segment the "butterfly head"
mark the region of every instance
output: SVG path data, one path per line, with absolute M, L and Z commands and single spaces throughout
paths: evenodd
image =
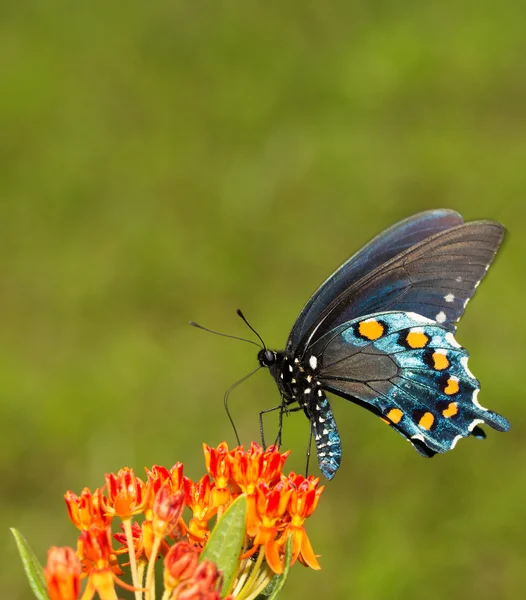
M 264 348 L 258 352 L 258 361 L 261 367 L 265 367 L 269 368 L 276 364 L 277 358 L 277 353 L 271 350 Z

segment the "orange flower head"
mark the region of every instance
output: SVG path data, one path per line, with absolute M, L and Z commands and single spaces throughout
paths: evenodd
M 85 564 L 87 562 L 89 566 L 99 570 L 109 566 L 111 561 L 113 552 L 111 546 L 111 527 L 102 529 L 92 525 L 90 529 L 82 531 L 78 539 L 78 555 Z
M 135 514 L 142 513 L 148 505 L 151 493 L 150 490 L 141 479 L 135 476 L 133 469 L 127 468 L 123 468 L 118 471 L 117 475 L 111 473 L 106 475 L 106 483 L 108 498 L 103 498 L 103 507 L 106 513 L 120 517 L 122 519 L 130 519 Z
M 178 542 L 171 547 L 165 558 L 164 565 L 164 581 L 165 589 L 172 591 L 183 581 L 185 581 L 193 577 L 198 565 L 199 559 L 199 555 L 195 548 L 188 542 Z
M 206 444 L 203 444 L 206 468 L 209 475 L 214 478 L 215 485 L 212 491 L 212 504 L 216 507 L 227 505 L 231 499 L 231 492 L 228 486 L 231 478 L 231 463 L 227 443 L 222 441 L 216 449 L 211 447 Z
M 207 560 L 203 560 L 199 565 L 191 578 L 180 583 L 175 590 L 172 597 L 178 600 L 220 600 L 220 594 L 219 590 L 222 582 L 222 576 L 213 563 Z
M 281 556 L 283 552 L 283 545 L 282 534 L 289 521 L 287 509 L 292 491 L 290 484 L 285 478 L 272 487 L 262 481 L 257 484 L 255 500 L 247 516 L 247 534 L 254 538 L 252 542 L 252 548 L 242 556 L 245 558 L 255 553 L 260 545 L 264 552 L 266 561 L 271 569 L 277 574 L 283 573 L 283 566 Z
M 183 486 L 186 505 L 193 511 L 193 516 L 189 523 L 188 532 L 196 541 L 201 542 L 206 538 L 209 532 L 208 526 L 208 522 L 217 512 L 217 507 L 213 506 L 211 499 L 211 494 L 214 484 L 211 483 L 208 475 L 204 475 L 197 483 L 193 483 L 189 478 L 183 476 Z
M 68 547 L 51 547 L 48 551 L 47 565 L 44 569 L 44 574 L 47 585 L 48 593 L 50 600 L 77 600 L 80 592 L 80 580 L 82 572 L 82 566 L 73 549 Z
M 245 452 L 242 446 L 235 448 L 229 453 L 231 464 L 231 479 L 243 492 L 249 495 L 254 494 L 255 488 L 258 482 L 262 480 L 271 485 L 279 481 L 284 463 L 289 454 L 288 451 L 282 454 L 276 446 L 271 446 L 264 451 L 261 446 L 252 441 L 250 450 Z
M 103 507 L 103 500 L 102 489 L 98 488 L 93 493 L 93 495 L 87 487 L 84 488 L 79 496 L 68 490 L 64 496 L 70 519 L 77 528 L 81 530 L 89 529 L 93 525 L 104 528 L 111 523 L 112 516 L 105 513 Z
M 324 487 L 317 488 L 320 479 L 312 476 L 305 478 L 301 475 L 297 475 L 290 473 L 288 480 L 292 487 L 292 492 L 288 509 L 291 520 L 287 528 L 287 534 L 284 539 L 289 535 L 292 535 L 292 563 L 299 559 L 301 563 L 316 570 L 321 568 L 315 555 L 304 527 L 304 522 L 315 510 Z
M 183 473 L 183 463 L 178 462 L 169 470 L 162 466 L 154 465 L 151 470 L 145 468 L 148 478 L 148 485 L 151 489 L 152 494 L 151 499 L 152 503 L 155 495 L 166 482 L 169 482 L 170 489 L 174 492 L 180 490 L 182 487 Z
M 152 524 L 154 536 L 161 537 L 173 535 L 184 508 L 184 493 L 180 490 L 173 492 L 170 485 L 169 481 L 166 481 L 156 494 L 153 504 L 152 513 L 153 513 Z
M 312 476 L 306 478 L 301 475 L 296 475 L 292 473 L 287 477 L 292 487 L 292 492 L 290 501 L 289 510 L 293 525 L 302 525 L 304 520 L 310 516 L 315 510 L 317 506 L 319 498 L 324 489 L 324 485 L 318 489 L 319 479 Z

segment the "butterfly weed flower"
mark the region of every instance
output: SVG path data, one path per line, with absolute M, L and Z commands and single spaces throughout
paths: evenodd
M 119 588 L 133 591 L 136 600 L 217 600 L 224 599 L 253 600 L 268 586 L 278 593 L 290 565 L 297 561 L 313 569 L 321 568 L 305 530 L 305 520 L 314 513 L 323 489 L 316 477 L 282 473 L 288 454 L 273 446 L 265 449 L 253 442 L 247 450 L 240 446 L 230 449 L 224 441 L 215 448 L 204 444 L 206 473 L 195 481 L 183 474 L 183 463 L 177 463 L 170 469 L 156 465 L 146 471 L 145 479 L 135 476 L 133 469 L 125 468 L 105 476 L 105 485 L 92 491 L 85 487 L 78 496 L 69 490 L 64 496 L 70 520 L 79 531 L 76 548 L 50 548 L 42 579 L 42 598 L 47 594 L 51 600 L 117 600 Z M 162 570 L 163 590 L 155 590 L 155 572 Z
M 74 550 L 68 547 L 51 547 L 48 552 L 48 560 L 47 565 L 44 570 L 44 574 L 50 600 L 75 600 L 79 597 L 81 581 L 82 567 L 80 562 Z

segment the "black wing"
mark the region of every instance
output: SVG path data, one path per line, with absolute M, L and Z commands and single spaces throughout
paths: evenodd
M 490 265 L 503 238 L 505 230 L 501 224 L 491 221 L 478 221 L 459 225 L 431 236 L 395 256 L 353 282 L 324 309 L 294 349 L 295 356 L 303 356 L 308 348 L 325 334 L 342 324 L 358 317 L 385 311 L 400 311 L 416 313 L 431 319 L 451 331 L 455 331 L 455 323 L 463 314 L 465 307 Z
M 300 341 L 317 320 L 320 315 L 337 297 L 367 274 L 405 250 L 416 245 L 435 234 L 454 227 L 463 223 L 463 218 L 459 213 L 445 209 L 437 209 L 416 214 L 392 226 L 381 233 L 349 259 L 322 284 L 305 305 L 297 319 L 287 341 L 287 351 L 293 354 Z

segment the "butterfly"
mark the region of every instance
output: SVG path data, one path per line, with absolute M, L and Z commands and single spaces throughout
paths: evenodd
M 385 230 L 346 262 L 320 286 L 304 306 L 291 331 L 284 351 L 261 349 L 258 354 L 259 366 L 268 368 L 281 393 L 280 419 L 285 411 L 303 410 L 309 420 L 321 472 L 328 480 L 334 476 L 341 463 L 342 449 L 336 424 L 326 393 L 330 392 L 358 404 L 376 415 L 410 442 L 421 455 L 428 457 L 453 449 L 459 440 L 471 435 L 482 440 L 485 436 L 481 423 L 499 431 L 508 431 L 511 425 L 504 417 L 481 406 L 478 400 L 480 384 L 468 368 L 468 352 L 455 341 L 455 325 L 488 269 L 503 239 L 505 231 L 500 223 L 487 220 L 464 222 L 460 214 L 452 210 L 438 209 L 416 214 Z

